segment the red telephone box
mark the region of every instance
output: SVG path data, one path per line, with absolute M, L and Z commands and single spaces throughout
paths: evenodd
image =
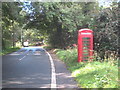
M 81 62 L 84 61 L 82 62 L 87 61 L 91 59 L 92 59 L 93 53 L 93 31 L 89 29 L 82 29 L 78 31 L 78 62 Z

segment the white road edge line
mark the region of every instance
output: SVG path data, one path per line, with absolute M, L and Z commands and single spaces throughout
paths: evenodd
M 18 60 L 21 60 L 25 58 L 26 56 L 23 57 Z
M 52 58 L 50 54 L 45 50 L 49 57 L 51 65 L 51 73 L 52 71 L 51 76 L 51 88 L 56 88 L 56 76 L 54 63 Z

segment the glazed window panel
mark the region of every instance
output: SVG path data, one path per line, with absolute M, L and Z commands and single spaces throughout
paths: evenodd
M 89 37 L 84 37 L 81 39 L 88 40 L 91 38 Z

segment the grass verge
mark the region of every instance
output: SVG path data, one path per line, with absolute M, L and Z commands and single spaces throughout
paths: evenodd
M 4 55 L 10 53 L 11 53 L 20 49 L 19 47 L 13 47 L 15 48 L 10 47 L 10 48 L 3 49 L 1 53 L 0 51 L 0 55 Z
M 101 62 L 97 61 L 82 63 L 84 62 L 78 63 L 77 60 L 77 49 L 62 50 L 56 49 L 55 51 L 58 57 L 62 60 L 67 64 L 68 68 L 71 72 L 73 77 L 75 77 L 75 79 L 78 83 L 78 86 L 84 88 L 118 88 L 118 68 L 117 64 L 115 65 L 116 64 L 111 64 L 111 62 Z

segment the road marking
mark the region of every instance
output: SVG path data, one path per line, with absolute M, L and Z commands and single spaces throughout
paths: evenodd
M 21 60 L 25 58 L 27 56 L 25 56 L 20 59 L 18 60 Z
M 49 57 L 51 65 L 51 73 L 52 71 L 51 76 L 51 88 L 56 88 L 56 76 L 54 63 L 52 58 L 50 54 L 45 50 Z

